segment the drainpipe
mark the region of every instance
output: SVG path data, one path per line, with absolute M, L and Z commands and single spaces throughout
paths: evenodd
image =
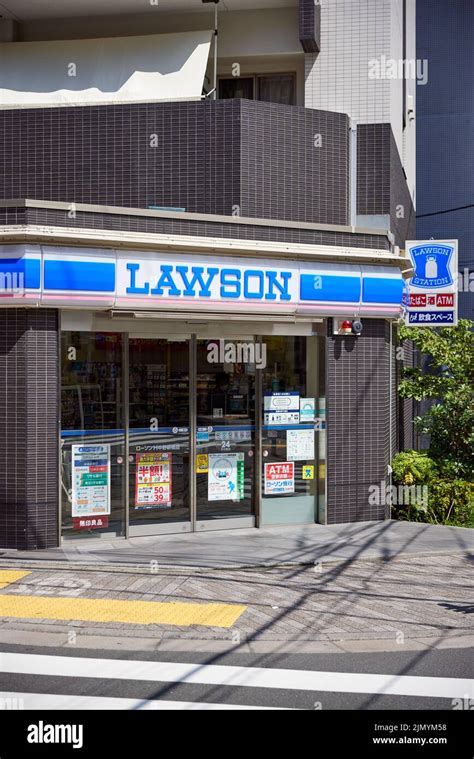
M 220 1 L 221 0 L 202 0 L 202 4 L 214 3 L 215 7 L 214 12 L 214 71 L 213 94 L 213 99 L 216 100 L 217 98 L 217 63 L 218 41 L 218 9 L 217 7 Z
M 354 229 L 357 225 L 357 121 L 351 117 L 349 124 L 349 218 L 349 223 Z

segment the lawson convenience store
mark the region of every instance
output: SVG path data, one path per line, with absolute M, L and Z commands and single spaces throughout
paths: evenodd
M 391 403 L 392 325 L 400 316 L 403 282 L 398 263 L 366 256 L 348 263 L 328 259 L 335 248 L 320 246 L 313 257 L 265 257 L 249 254 L 123 249 L 53 245 L 35 242 L 1 246 L 1 268 L 11 289 L 1 311 L 4 334 L 11 334 L 15 324 L 20 340 L 6 339 L 13 351 L 26 339 L 27 361 L 24 393 L 30 413 L 34 404 L 36 461 L 26 456 L 27 477 L 34 467 L 36 488 L 44 488 L 43 511 L 27 509 L 28 547 L 42 547 L 45 540 L 34 542 L 34 528 L 50 522 L 48 544 L 105 536 L 134 536 L 284 524 L 326 523 L 385 517 L 384 512 L 364 510 L 366 485 L 384 477 L 389 450 L 394 421 Z M 334 319 L 360 320 L 364 328 L 360 336 L 334 334 Z M 20 505 L 8 492 L 11 536 L 13 514 L 19 523 Z M 5 351 L 6 369 L 12 371 L 11 352 Z

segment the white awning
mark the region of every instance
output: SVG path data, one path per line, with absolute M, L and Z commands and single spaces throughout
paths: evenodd
M 193 32 L 114 38 L 8 43 L 0 44 L 0 107 L 5 108 L 166 101 L 198 99 L 201 95 L 212 35 L 211 31 Z

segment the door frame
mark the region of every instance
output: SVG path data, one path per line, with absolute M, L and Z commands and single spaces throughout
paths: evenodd
M 256 371 L 255 389 L 256 393 L 254 427 L 255 431 L 254 440 L 255 455 L 253 496 L 254 502 L 254 514 L 249 516 L 198 520 L 197 514 L 197 485 L 196 481 L 197 425 L 197 333 L 183 332 L 181 336 L 188 340 L 189 352 L 189 507 L 189 520 L 169 523 L 134 525 L 130 525 L 130 478 L 128 458 L 130 454 L 129 445 L 129 373 L 130 369 L 129 352 L 129 340 L 134 338 L 134 333 L 127 332 L 123 334 L 123 383 L 126 412 L 124 416 L 125 432 L 125 443 L 126 475 L 124 479 L 125 519 L 125 538 L 131 537 L 198 532 L 255 527 L 259 521 L 260 497 L 260 478 L 259 474 L 257 448 L 261 443 L 257 437 L 259 410 L 261 403 L 261 383 L 257 379 L 261 372 Z M 158 333 L 152 336 L 147 336 L 147 339 L 173 339 L 168 335 Z M 262 338 L 254 336 L 255 342 Z M 256 389 L 260 385 L 260 396 Z

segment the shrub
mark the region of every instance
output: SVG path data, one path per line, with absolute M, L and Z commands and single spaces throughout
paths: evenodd
M 412 450 L 408 450 L 400 453 L 395 456 L 392 462 L 393 478 L 394 483 L 403 485 L 422 484 L 427 484 L 437 476 L 438 470 L 436 463 L 425 453 Z
M 449 481 L 447 480 L 435 480 L 429 486 L 429 495 L 428 499 L 429 507 L 428 511 L 431 518 L 435 523 L 439 523 L 455 525 L 466 525 L 471 524 L 474 514 L 474 483 L 458 479 Z

